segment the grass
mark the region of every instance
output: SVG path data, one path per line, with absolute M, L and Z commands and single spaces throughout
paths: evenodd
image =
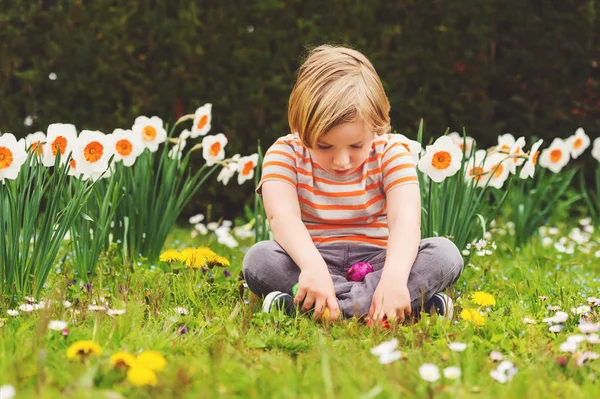
M 131 274 L 114 258 L 104 258 L 99 268 L 102 276 L 93 281 L 91 292 L 76 285 L 66 286 L 72 279 L 68 260 L 53 272 L 44 296 L 75 303 L 70 309 L 54 306 L 11 318 L 5 311 L 18 305 L 0 302 L 0 317 L 5 319 L 0 331 L 0 385 L 9 383 L 15 386 L 19 398 L 159 398 L 238 397 L 261 398 L 409 398 L 600 397 L 600 386 L 597 382 L 600 360 L 593 360 L 578 368 L 573 355 L 559 352 L 559 346 L 569 334 L 577 333 L 578 318 L 570 309 L 587 303 L 586 296 L 600 296 L 600 266 L 594 252 L 566 255 L 544 247 L 536 240 L 519 252 L 514 252 L 497 236 L 498 249 L 493 255 L 473 258 L 456 285 L 449 291 L 456 300 L 455 321 L 425 316 L 419 322 L 386 330 L 368 328 L 356 319 L 322 326 L 306 316 L 290 318 L 282 314 L 260 313 L 260 303 L 251 296 L 242 299 L 238 290 L 243 251 L 205 242 L 218 253 L 232 259 L 231 277 L 226 277 L 222 269 L 212 269 L 213 277 L 186 269 L 173 274 L 164 264 L 152 266 L 142 261 Z M 157 387 L 134 387 L 124 380 L 124 373 L 111 369 L 109 355 L 121 350 L 136 353 L 143 349 L 154 349 L 167 357 L 167 367 L 159 373 Z M 497 302 L 487 313 L 485 326 L 477 327 L 458 316 L 462 307 L 474 307 L 469 295 L 478 290 L 493 293 Z M 519 369 L 512 381 L 502 385 L 489 377 L 496 364 L 488 356 L 493 350 L 502 352 Z M 459 366 L 463 375 L 457 380 L 441 379 L 431 384 L 421 379 L 417 368 L 424 363 L 434 363 L 440 367 Z M 93 340 L 103 348 L 103 355 L 84 362 L 66 359 L 66 348 L 77 340 Z M 396 337 L 406 358 L 384 366 L 370 352 L 371 347 Z M 559 334 L 551 333 L 542 319 L 551 315 L 547 305 L 557 305 L 571 316 Z M 107 298 L 112 308 L 126 308 L 126 314 L 112 317 L 105 313 L 86 310 L 92 299 L 99 303 L 101 297 Z M 168 249 L 201 244 L 184 230 L 178 230 L 169 238 Z M 69 336 L 45 328 L 50 319 L 68 320 Z M 447 344 L 454 341 L 468 343 L 463 353 L 449 351 Z M 188 316 L 174 313 L 174 307 L 188 308 Z M 568 363 L 563 367 L 554 360 L 564 355 Z M 538 324 L 524 324 L 524 317 L 534 318 Z M 597 235 L 593 249 L 600 250 Z M 186 334 L 179 334 L 183 325 L 187 328 Z

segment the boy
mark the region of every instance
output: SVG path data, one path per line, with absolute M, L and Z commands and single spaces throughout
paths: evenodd
M 288 114 L 291 134 L 277 140 L 265 154 L 262 179 L 257 190 L 262 196 L 274 240 L 256 243 L 244 257 L 243 270 L 248 287 L 257 295 L 266 296 L 263 309 L 270 310 L 273 301 L 281 302 L 292 312 L 292 287 L 298 282 L 298 292 L 293 300 L 305 311 L 314 307 L 315 318 L 327 310 L 330 319 L 356 316 L 376 320 L 403 320 L 413 312 L 434 308 L 442 316 L 452 318 L 452 300 L 441 292 L 458 278 L 463 268 L 462 256 L 454 244 L 445 238 L 420 239 L 421 203 L 416 169 L 407 150 L 390 134 L 389 103 L 382 84 L 373 66 L 363 54 L 352 49 L 324 45 L 312 50 L 299 70 L 297 81 L 290 96 Z M 360 282 L 348 281 L 345 276 L 347 270 L 356 262 L 367 262 L 375 269 Z

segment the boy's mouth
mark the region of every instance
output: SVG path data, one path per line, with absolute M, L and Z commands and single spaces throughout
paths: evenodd
M 349 171 L 350 173 L 350 169 L 345 169 L 347 170 L 334 170 L 335 173 L 339 175 L 344 175 L 348 173 Z

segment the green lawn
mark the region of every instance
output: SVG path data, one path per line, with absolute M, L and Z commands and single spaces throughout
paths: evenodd
M 191 239 L 186 230 L 178 230 L 167 244 L 168 249 L 208 244 L 215 252 L 231 259 L 231 277 L 226 277 L 223 269 L 211 269 L 208 274 L 183 268 L 174 274 L 166 264 L 152 266 L 143 262 L 131 274 L 116 257 L 102 259 L 101 276 L 94 280 L 90 292 L 77 284 L 66 286 L 72 279 L 68 260 L 52 273 L 44 296 L 57 301 L 47 308 L 9 317 L 7 309 L 18 309 L 19 304 L 0 304 L 0 383 L 14 385 L 18 398 L 156 398 L 160 397 L 189 398 L 211 397 L 354 398 L 497 398 L 600 397 L 600 360 L 591 360 L 580 367 L 576 363 L 577 355 L 560 351 L 559 346 L 578 331 L 579 316 L 570 309 L 589 304 L 587 297 L 600 297 L 600 246 L 597 233 L 589 243 L 576 246 L 574 255 L 560 253 L 551 246 L 543 247 L 538 237 L 521 252 L 508 247 L 504 236 L 493 236 L 499 248 L 490 256 L 473 256 L 454 288 L 449 291 L 456 304 L 454 321 L 425 317 L 415 324 L 393 327 L 389 330 L 368 328 L 355 319 L 324 326 L 304 315 L 293 319 L 281 314 L 262 314 L 257 300 L 246 293 L 242 299 L 238 290 L 243 248 L 232 250 L 199 238 Z M 134 354 L 150 349 L 160 352 L 168 362 L 155 387 L 135 387 L 125 380 L 125 372 L 112 369 L 109 356 L 123 349 Z M 478 308 L 470 297 L 477 290 L 493 294 L 497 303 L 486 310 L 482 327 L 460 318 L 462 308 Z M 78 340 L 92 340 L 102 346 L 102 354 L 84 361 L 67 359 L 67 348 Z M 418 370 L 423 363 L 433 363 L 441 369 L 457 365 L 462 371 L 459 379 L 442 378 L 432 383 L 422 380 Z M 404 357 L 390 364 L 380 364 L 378 358 L 370 352 L 373 347 L 396 337 Z M 499 363 L 489 359 L 491 351 L 498 351 L 518 369 L 512 380 L 501 384 L 489 376 Z M 542 320 L 555 314 L 548 306 L 557 306 L 570 315 L 561 332 L 553 333 Z M 111 316 L 102 311 L 87 310 L 93 300 L 100 306 L 102 296 L 112 309 L 126 309 L 124 314 Z M 68 336 L 46 328 L 50 319 L 68 321 Z M 468 344 L 463 353 L 449 350 L 450 341 Z M 600 347 L 586 341 L 579 344 L 578 351 L 595 351 Z M 598 308 L 591 308 L 590 320 L 598 323 Z M 67 309 L 60 305 L 65 298 L 74 304 Z M 176 314 L 177 307 L 188 309 L 188 315 Z M 555 238 L 570 232 L 565 226 Z M 538 324 L 524 323 L 527 316 Z

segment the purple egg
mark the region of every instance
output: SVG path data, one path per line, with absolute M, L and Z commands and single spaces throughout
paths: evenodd
M 359 282 L 363 281 L 366 275 L 374 271 L 373 267 L 369 263 L 365 262 L 360 262 L 351 266 L 346 273 L 346 278 L 348 281 Z

